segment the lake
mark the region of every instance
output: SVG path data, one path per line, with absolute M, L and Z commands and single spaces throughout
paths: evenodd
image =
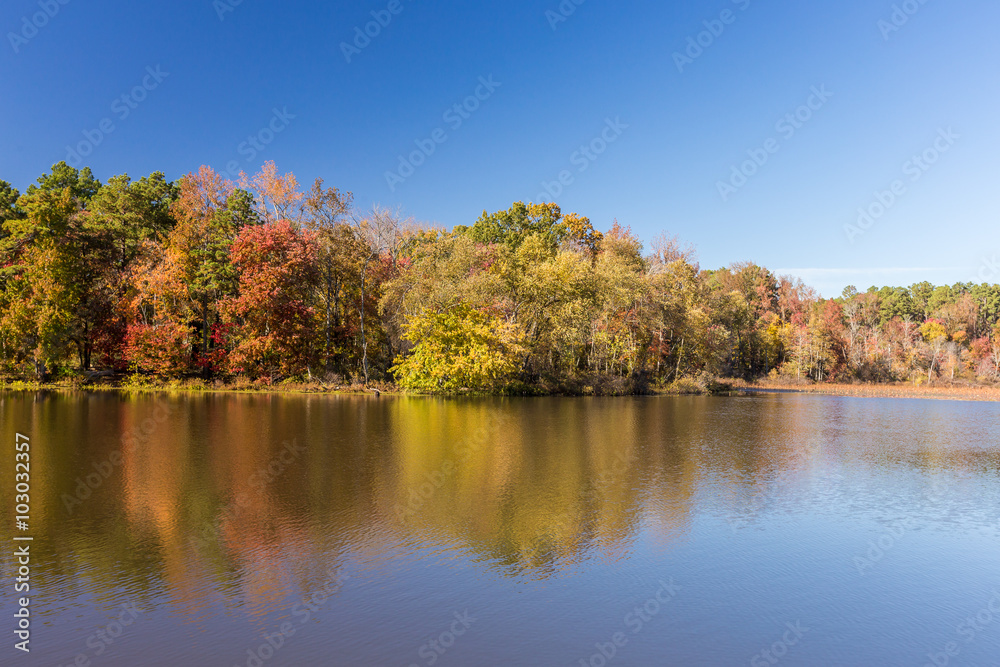
M 1000 404 L 807 396 L 460 399 L 245 395 L 120 396 L 113 393 L 7 393 L 0 395 L 3 474 L 0 492 L 1 665 L 371 665 L 375 666 L 560 665 L 1000 665 Z M 15 529 L 14 461 L 17 432 L 31 440 L 30 527 Z M 30 655 L 14 649 L 18 602 L 16 547 L 30 543 Z

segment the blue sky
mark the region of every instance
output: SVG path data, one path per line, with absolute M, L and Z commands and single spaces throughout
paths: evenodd
M 847 0 L 835 3 L 746 0 L 612 3 L 600 0 L 513 0 L 503 3 L 403 0 L 340 2 L 240 0 L 185 0 L 153 4 L 108 0 L 6 0 L 0 10 L 0 91 L 0 178 L 22 188 L 77 148 L 102 181 L 119 172 L 138 177 L 160 169 L 173 179 L 202 165 L 254 171 L 269 159 L 307 185 L 316 177 L 355 194 L 358 205 L 401 206 L 404 214 L 439 225 L 470 224 L 482 213 L 544 196 L 608 229 L 615 217 L 646 241 L 665 231 L 694 244 L 706 269 L 748 259 L 802 277 L 831 297 L 847 285 L 1000 280 L 999 187 L 1000 126 L 997 122 L 1000 6 L 993 0 Z

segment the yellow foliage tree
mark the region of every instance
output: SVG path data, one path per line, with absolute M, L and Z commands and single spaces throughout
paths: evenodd
M 409 356 L 398 358 L 393 370 L 401 387 L 408 390 L 444 393 L 475 392 L 501 392 L 512 384 L 520 367 L 520 360 L 524 353 L 522 332 L 515 326 L 504 321 L 495 315 L 460 304 L 442 312 L 426 311 L 410 319 L 405 326 L 405 338 L 416 345 Z

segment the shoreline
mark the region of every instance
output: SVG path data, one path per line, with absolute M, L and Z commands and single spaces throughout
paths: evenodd
M 865 398 L 889 398 L 943 400 L 985 402 L 1000 402 L 1000 387 L 980 386 L 927 385 L 916 386 L 911 384 L 819 384 L 805 385 L 790 383 L 764 383 L 756 384 L 736 381 L 733 389 L 745 394 L 781 393 L 825 395 Z
M 0 382 L 0 391 L 12 392 L 21 391 L 38 392 L 43 391 L 136 394 L 161 393 L 194 395 L 201 394 L 292 395 L 369 396 L 401 396 L 405 394 L 396 387 L 381 385 L 366 387 L 357 386 L 326 388 L 317 384 L 298 383 L 286 386 L 279 385 L 271 386 L 235 385 L 201 386 L 197 384 L 184 383 L 145 384 L 137 385 L 100 383 L 88 384 L 68 382 L 60 383 L 14 382 Z
M 172 383 L 139 385 L 60 383 L 43 383 L 16 381 L 0 383 L 0 392 L 77 392 L 133 394 L 165 393 L 176 394 L 291 395 L 393 397 L 416 396 L 440 398 L 498 397 L 575 397 L 672 396 L 745 396 L 763 394 L 804 394 L 872 398 L 919 399 L 986 402 L 1000 402 L 1000 387 L 978 386 L 887 384 L 842 384 L 752 383 L 740 380 L 725 380 L 727 390 L 719 391 L 681 389 L 668 387 L 651 389 L 645 393 L 596 395 L 540 392 L 535 394 L 442 394 L 406 392 L 395 386 L 384 384 L 366 387 L 359 385 L 328 387 L 318 384 L 296 383 L 285 386 L 225 385 L 210 386 L 193 383 Z

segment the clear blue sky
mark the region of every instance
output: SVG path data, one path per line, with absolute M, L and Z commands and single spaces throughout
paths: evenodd
M 446 226 L 471 223 L 482 211 L 506 208 L 515 200 L 538 200 L 543 183 L 570 176 L 555 202 L 607 229 L 615 217 L 647 241 L 665 230 L 694 244 L 706 269 L 746 259 L 799 274 L 829 296 L 847 285 L 1000 279 L 983 261 L 1000 255 L 997 118 L 1000 8 L 995 0 L 908 0 L 906 22 L 894 31 L 892 0 L 850 0 L 820 3 L 785 0 L 704 0 L 677 2 L 584 0 L 580 5 L 556 0 L 512 0 L 496 3 L 367 0 L 360 2 L 193 0 L 158 3 L 109 0 L 5 0 L 0 11 L 0 91 L 0 177 L 22 189 L 82 142 L 96 144 L 84 162 L 103 180 L 122 172 L 138 177 L 159 170 L 174 179 L 204 163 L 223 171 L 232 160 L 250 172 L 269 159 L 307 185 L 316 177 L 355 193 L 358 204 L 400 205 L 407 215 Z M 896 182 L 901 194 L 851 244 L 844 229 Z M 749 158 L 749 150 L 768 161 L 724 200 L 717 185 Z M 385 175 L 428 139 L 436 148 L 407 178 L 390 188 Z M 373 18 L 372 11 L 386 23 L 364 48 L 345 56 L 344 49 Z M 700 38 L 705 48 L 679 67 L 676 55 L 708 29 Z M 778 122 L 810 101 L 815 107 L 797 127 Z M 906 163 L 928 149 L 933 157 L 943 147 L 934 165 Z M 245 143 L 250 135 L 272 140 L 258 150 Z M 269 136 L 275 109 L 295 117 L 273 120 L 279 133 Z M 448 109 L 479 93 L 460 114 Z M 592 143 L 591 157 L 576 151 Z

